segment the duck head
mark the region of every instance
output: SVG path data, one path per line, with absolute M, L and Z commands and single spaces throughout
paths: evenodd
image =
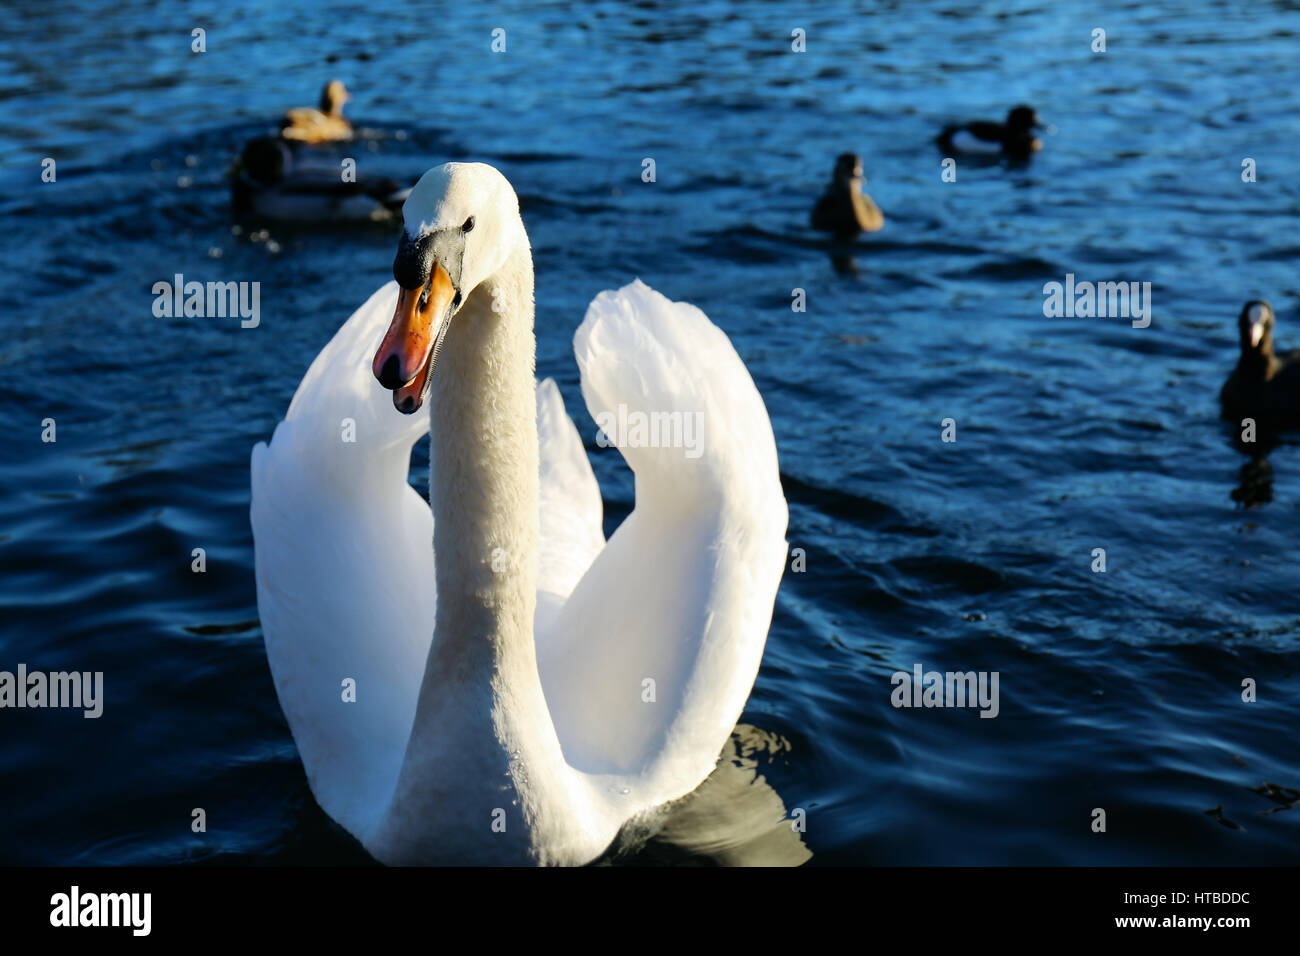
M 1022 104 L 1013 108 L 1008 112 L 1005 125 L 1013 138 L 1029 140 L 1030 151 L 1038 151 L 1042 149 L 1042 141 L 1036 134 L 1047 131 L 1047 127 L 1042 122 L 1033 108 Z
M 277 137 L 263 136 L 252 139 L 245 145 L 236 168 L 256 184 L 266 187 L 273 186 L 284 179 L 285 173 L 291 162 L 291 155 L 287 147 Z
M 844 153 L 837 157 L 833 173 L 833 181 L 836 185 L 845 186 L 856 184 L 861 185 L 864 181 L 863 168 L 861 158 L 857 153 Z
M 403 206 L 404 226 L 392 269 L 400 292 L 392 322 L 373 359 L 372 371 L 382 386 L 393 391 L 395 408 L 407 415 L 414 412 L 424 403 L 446 333 L 472 291 L 504 266 L 523 234 L 516 195 L 503 174 L 487 164 L 448 163 L 427 171 L 412 189 Z
M 331 79 L 322 90 L 320 101 L 320 110 L 327 115 L 341 117 L 344 104 L 350 100 L 350 95 L 341 81 L 337 79 Z
M 1026 133 L 1041 129 L 1043 126 L 1035 110 L 1031 107 L 1022 104 L 1015 107 L 1008 112 L 1005 124 L 1013 131 Z
M 1269 357 L 1273 350 L 1273 331 L 1275 320 L 1273 309 L 1266 300 L 1251 300 L 1244 305 L 1238 319 L 1242 357 L 1254 356 Z

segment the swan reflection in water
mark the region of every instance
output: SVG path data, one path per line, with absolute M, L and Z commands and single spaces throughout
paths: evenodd
M 760 770 L 792 748 L 784 737 L 743 723 L 736 727 L 723 749 L 716 769 L 690 794 L 623 828 L 612 845 L 589 866 L 800 866 L 813 858 L 784 803 Z M 372 866 L 378 863 L 360 844 L 320 808 L 305 785 L 273 862 L 283 865 L 337 865 Z M 249 856 L 249 864 L 263 858 Z
M 659 809 L 652 818 L 626 825 L 615 844 L 592 865 L 800 866 L 812 857 L 778 793 L 760 772 L 761 764 L 770 762 L 791 746 L 783 737 L 747 724 L 738 725 L 722 751 L 717 768 L 697 789 L 680 800 Z

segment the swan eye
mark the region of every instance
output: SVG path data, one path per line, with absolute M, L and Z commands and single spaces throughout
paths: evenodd
M 472 231 L 475 225 L 475 218 L 471 215 L 467 219 L 462 226 L 462 232 L 465 233 Z

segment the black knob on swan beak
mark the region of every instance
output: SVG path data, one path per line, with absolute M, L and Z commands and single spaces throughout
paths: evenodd
M 399 356 L 395 353 L 390 355 L 382 367 L 378 379 L 383 388 L 390 390 L 397 390 L 407 383 L 401 373 Z

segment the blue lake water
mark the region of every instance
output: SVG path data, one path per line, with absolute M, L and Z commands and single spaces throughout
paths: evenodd
M 790 511 L 789 539 L 807 565 L 783 579 L 762 669 L 742 720 L 764 740 L 751 763 L 789 812 L 804 810 L 810 864 L 1244 864 L 1300 861 L 1300 447 L 1288 440 L 1251 466 L 1218 416 L 1217 391 L 1237 358 L 1236 312 L 1249 297 L 1273 302 L 1281 347 L 1299 345 L 1300 9 L 1290 3 L 1013 3 L 751 4 L 454 4 L 438 12 L 392 1 L 131 5 L 56 1 L 8 8 L 0 26 L 0 252 L 0 668 L 104 671 L 106 703 L 98 721 L 67 711 L 0 710 L 0 863 L 355 862 L 366 858 L 315 806 L 272 686 L 258 625 L 249 523 L 248 452 L 273 431 L 307 365 L 344 319 L 392 274 L 393 228 L 232 228 L 226 172 L 241 144 L 338 75 L 354 93 L 347 114 L 378 135 L 357 147 L 363 171 L 410 178 L 448 158 L 491 161 L 516 185 L 537 260 L 538 374 L 555 377 L 592 453 L 611 527 L 632 507 L 632 483 L 615 450 L 598 448 L 579 393 L 571 337 L 593 295 L 636 278 L 703 309 L 734 341 L 771 412 Z M 934 136 L 947 121 L 1000 116 L 1023 100 L 1057 128 L 1028 166 L 959 164 L 956 183 L 943 183 Z M 846 252 L 808 229 L 807 214 L 842 151 L 858 150 L 887 227 Z M 891 672 L 924 669 L 999 672 L 1001 713 L 891 707 Z M 154 317 L 152 283 L 173 277 L 261 283 L 261 322 Z M 1043 283 L 1078 279 L 1151 282 L 1152 322 L 1043 316 Z M 208 833 L 191 833 L 192 808 L 207 810 Z M 207 53 L 190 52 L 193 28 L 206 29 Z M 206 549 L 207 573 L 190 572 L 195 547 Z M 1093 808 L 1107 810 L 1107 832 L 1091 832 Z M 40 182 L 45 157 L 57 161 L 57 182 Z M 1242 182 L 1242 159 L 1255 159 L 1259 181 Z M 792 29 L 806 30 L 806 53 L 791 52 Z M 942 419 L 956 421 L 957 442 L 940 441 Z M 41 442 L 43 419 L 57 421 L 57 442 Z M 1106 53 L 1091 51 L 1093 29 L 1107 30 Z M 496 27 L 506 30 L 506 53 L 489 49 Z M 659 862 L 652 844 L 628 859 Z

